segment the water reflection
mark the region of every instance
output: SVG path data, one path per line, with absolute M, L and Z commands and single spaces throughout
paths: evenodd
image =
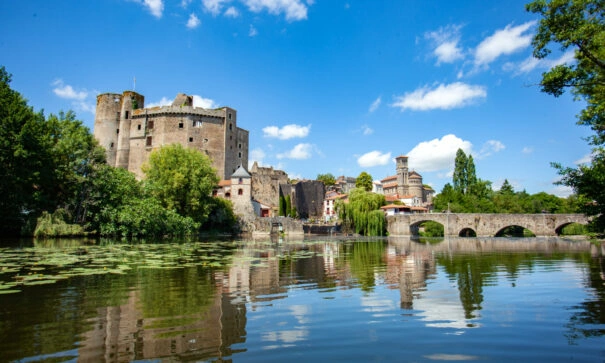
M 51 286 L 34 286 L 24 289 L 21 293 L 1 296 L 0 308 L 0 355 L 9 360 L 23 359 L 40 360 L 72 357 L 80 361 L 128 361 L 171 357 L 178 360 L 208 360 L 225 359 L 257 349 L 266 351 L 305 346 L 317 343 L 318 321 L 335 324 L 338 314 L 351 311 L 361 317 L 368 315 L 373 322 L 393 322 L 396 316 L 410 316 L 428 329 L 439 329 L 458 336 L 469 329 L 482 327 L 487 296 L 486 290 L 506 280 L 513 289 L 520 278 L 532 270 L 561 269 L 561 260 L 587 266 L 587 273 L 581 277 L 592 295 L 571 307 L 572 314 L 566 326 L 565 335 L 570 342 L 605 335 L 605 273 L 603 251 L 586 241 L 567 241 L 559 239 L 446 239 L 433 244 L 402 238 L 355 241 L 325 240 L 311 241 L 238 241 L 212 249 L 206 244 L 193 243 L 174 245 L 176 265 L 153 268 L 137 265 L 126 274 L 81 276 L 58 282 Z M 320 301 L 336 301 L 333 316 L 321 317 L 314 302 L 318 294 Z M 36 244 L 41 249 L 78 249 L 83 245 L 70 241 Z M 196 264 L 195 257 L 223 261 L 218 265 Z M 398 302 L 382 289 L 398 292 Z M 359 307 L 349 306 L 359 292 Z M 379 341 L 379 335 L 375 330 L 367 339 Z M 252 325 L 261 331 L 247 331 Z M 107 248 L 122 248 L 116 245 Z

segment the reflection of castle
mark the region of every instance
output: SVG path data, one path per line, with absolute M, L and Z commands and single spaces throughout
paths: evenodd
M 204 359 L 232 355 L 230 345 L 245 342 L 246 311 L 245 304 L 233 304 L 229 297 L 220 293 L 215 293 L 208 305 L 198 313 L 191 316 L 170 316 L 153 318 L 145 317 L 141 307 L 143 298 L 140 289 L 129 293 L 126 303 L 120 306 L 106 307 L 98 309 L 98 315 L 91 330 L 83 334 L 83 345 L 79 350 L 79 362 L 96 362 L 129 361 L 162 357 L 171 357 L 177 355 L 184 361 Z

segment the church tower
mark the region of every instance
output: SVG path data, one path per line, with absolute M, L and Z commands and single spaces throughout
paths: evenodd
M 408 161 L 408 157 L 402 155 L 397 157 L 396 158 L 396 162 L 397 184 L 397 193 L 400 197 L 408 194 L 409 190 L 409 178 Z

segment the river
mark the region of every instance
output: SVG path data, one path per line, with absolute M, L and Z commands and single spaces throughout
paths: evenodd
M 25 241 L 0 246 L 0 361 L 32 362 L 231 361 L 237 362 L 328 361 L 571 361 L 603 361 L 605 354 L 605 250 L 581 239 L 541 238 L 455 238 L 422 242 L 403 238 L 365 239 L 314 238 L 310 239 L 175 241 L 162 243 L 76 240 Z

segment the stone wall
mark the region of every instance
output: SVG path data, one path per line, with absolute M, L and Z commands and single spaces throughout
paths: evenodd
M 283 170 L 274 170 L 273 167 L 259 167 L 255 161 L 250 171 L 252 178 L 252 198 L 258 201 L 269 205 L 274 209 L 274 213 L 277 214 L 279 209 L 280 184 L 284 184 L 287 185 L 288 181 L 288 176 Z

